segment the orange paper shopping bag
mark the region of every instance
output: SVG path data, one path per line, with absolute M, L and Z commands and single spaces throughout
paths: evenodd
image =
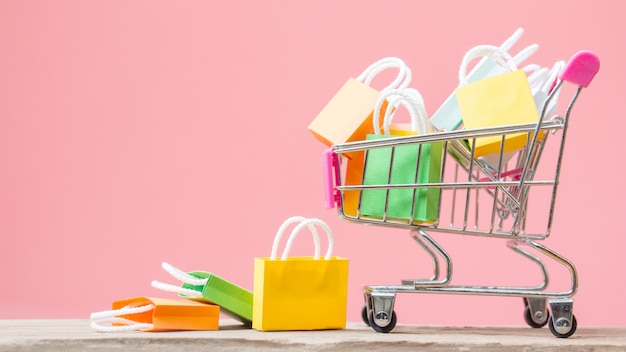
M 307 219 L 300 217 L 292 217 L 285 221 L 275 236 L 271 256 L 254 258 L 253 306 L 253 328 L 261 331 L 342 329 L 346 326 L 348 270 L 348 259 L 332 256 L 333 246 L 333 237 L 328 225 L 318 219 Z M 298 257 L 289 257 L 288 253 L 297 234 L 305 227 L 309 229 L 314 237 L 315 251 L 314 256 Z M 281 235 L 289 225 L 298 222 L 292 231 L 281 257 L 276 256 Z M 328 249 L 325 256 L 320 258 L 320 241 L 315 226 L 319 226 L 326 232 L 328 240 Z
M 91 314 L 91 326 L 96 330 L 104 332 L 125 331 L 132 331 L 136 330 L 147 331 L 197 330 L 218 330 L 220 306 L 183 299 L 172 299 L 145 297 L 136 297 L 115 301 L 112 305 L 112 310 L 99 312 Z
M 408 87 L 411 79 L 411 71 L 401 59 L 394 57 L 388 57 L 380 60 L 371 65 L 357 78 L 349 78 L 346 82 L 310 124 L 308 128 L 315 137 L 327 146 L 364 139 L 367 134 L 372 132 L 372 114 L 382 92 L 370 86 L 373 79 L 385 69 L 394 68 L 398 69 L 398 74 L 395 80 L 387 87 L 382 90 L 391 89 L 402 89 Z

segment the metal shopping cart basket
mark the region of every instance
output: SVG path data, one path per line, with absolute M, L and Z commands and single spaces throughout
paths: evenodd
M 577 271 L 572 262 L 540 243 L 550 235 L 564 147 L 571 110 L 583 88 L 589 84 L 599 67 L 599 60 L 592 52 L 582 51 L 572 57 L 560 75 L 544 106 L 548 105 L 563 88 L 563 82 L 572 83 L 579 88 L 573 89 L 571 99 L 562 115 L 547 116 L 545 107 L 538 122 L 489 128 L 443 132 L 429 134 L 353 142 L 335 145 L 323 154 L 327 207 L 337 207 L 341 218 L 357 223 L 409 229 L 413 239 L 433 260 L 433 273 L 431 278 L 404 280 L 398 285 L 368 285 L 364 287 L 365 303 L 362 312 L 363 321 L 378 332 L 390 332 L 395 326 L 397 320 L 394 305 L 396 293 L 437 293 L 523 297 L 525 321 L 532 327 L 542 327 L 548 324 L 550 330 L 556 337 L 569 337 L 575 332 L 577 324 L 573 311 L 573 298 L 578 286 Z M 440 232 L 505 239 L 508 247 L 539 266 L 544 279 L 539 285 L 515 287 L 503 286 L 465 286 L 451 285 L 453 269 L 451 256 L 428 233 Z M 437 144 L 441 147 L 441 165 L 437 164 L 438 182 L 417 182 L 393 182 L 393 167 L 383 172 L 387 182 L 368 183 L 365 176 L 369 160 L 376 150 L 387 151 L 391 165 L 404 148 L 418 148 L 415 168 L 419 170 L 423 148 Z M 548 270 L 545 262 L 546 258 L 560 264 L 569 272 L 571 285 L 566 290 L 553 292 L 548 289 Z M 500 154 L 488 162 L 475 156 L 473 146 L 477 139 L 490 136 L 501 136 Z M 403 218 L 391 214 L 390 193 L 401 191 L 412 192 L 409 215 Z M 413 211 L 423 205 L 418 193 L 435 192 L 435 217 L 429 220 L 418 219 Z M 525 134 L 526 146 L 512 157 L 504 152 L 505 137 L 511 134 Z M 382 191 L 384 208 L 381 214 L 373 215 L 365 211 L 365 194 Z M 545 145 L 556 146 L 550 153 Z M 542 218 L 538 225 L 533 217 Z

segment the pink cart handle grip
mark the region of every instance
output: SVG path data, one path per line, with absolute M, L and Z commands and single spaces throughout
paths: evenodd
M 593 52 L 584 50 L 574 54 L 560 75 L 560 79 L 573 83 L 586 88 L 599 70 L 600 65 L 599 58 Z
M 337 156 L 332 149 L 328 149 L 322 153 L 322 158 L 324 175 L 325 195 L 325 207 L 329 209 L 333 208 L 337 205 L 339 205 L 340 199 L 336 193 L 334 188 L 336 180 L 333 180 L 334 173 L 333 168 L 337 166 Z

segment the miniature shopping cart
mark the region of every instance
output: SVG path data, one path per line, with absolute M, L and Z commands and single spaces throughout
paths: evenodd
M 535 328 L 547 326 L 556 337 L 569 337 L 576 331 L 577 323 L 573 311 L 573 297 L 577 290 L 578 278 L 576 269 L 572 262 L 540 243 L 550 235 L 564 147 L 571 110 L 582 89 L 590 83 L 599 67 L 599 60 L 592 52 L 582 51 L 573 56 L 565 67 L 545 103 L 539 122 L 478 129 L 437 132 L 429 134 L 360 141 L 335 145 L 323 154 L 325 173 L 327 207 L 337 207 L 340 217 L 346 220 L 364 224 L 409 229 L 412 237 L 433 261 L 433 273 L 431 278 L 404 280 L 398 285 L 368 285 L 364 287 L 365 303 L 362 312 L 363 321 L 378 332 L 390 332 L 395 326 L 397 320 L 394 305 L 396 293 L 438 293 L 522 297 L 525 307 L 524 315 L 526 323 Z M 452 258 L 430 235 L 431 231 L 505 239 L 508 247 L 539 267 L 543 280 L 538 285 L 514 287 L 504 286 L 452 286 Z M 377 150 L 386 150 L 393 165 L 395 155 L 401 155 L 401 148 L 425 148 L 434 145 L 441 146 L 441 164 L 437 164 L 438 180 L 425 182 L 392 182 L 393 167 L 384 172 L 387 182 L 367 183 L 364 176 L 356 177 L 354 173 L 364 175 L 368 166 L 368 159 Z M 412 211 L 404 218 L 390 214 L 390 194 L 400 190 L 413 192 L 413 202 L 406 205 L 412 210 L 423 205 L 418 193 L 435 192 L 434 219 L 419 219 Z M 564 267 L 570 276 L 569 290 L 549 291 L 547 258 L 553 265 Z M 500 152 L 488 160 L 474 156 L 474 147 L 477 139 L 497 135 L 501 140 Z M 546 116 L 547 106 L 564 89 L 563 82 L 573 83 L 570 101 L 562 115 Z M 364 199 L 368 192 L 383 192 L 383 214 L 373 215 L 364 211 Z M 526 145 L 512 156 L 505 152 L 506 135 L 521 134 L 526 136 Z M 421 160 L 418 156 L 415 167 L 419 169 Z

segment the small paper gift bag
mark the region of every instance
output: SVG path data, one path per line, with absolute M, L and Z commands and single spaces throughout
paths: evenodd
M 91 314 L 91 327 L 101 332 L 128 331 L 138 330 L 145 331 L 199 330 L 218 330 L 220 310 L 219 306 L 187 300 L 145 297 L 137 297 L 115 301 L 112 305 L 112 310 L 98 312 Z
M 444 130 L 449 131 L 456 130 L 463 122 L 455 94 L 453 91 L 452 93 L 435 112 L 431 117 L 430 121 L 437 130 Z M 488 56 L 484 56 L 467 74 L 467 81 L 473 82 L 507 72 L 506 68 L 499 64 L 492 58 Z M 514 62 L 519 65 L 535 53 L 538 48 L 538 44 L 531 44 L 518 52 L 513 58 Z M 509 52 L 523 34 L 523 28 L 518 28 L 515 32 L 500 45 L 499 49 L 504 52 Z M 465 64 L 462 61 L 461 65 Z
M 363 185 L 381 185 L 416 184 L 415 188 L 406 188 L 367 190 L 362 191 L 360 209 L 362 215 L 379 219 L 386 218 L 397 220 L 406 220 L 410 223 L 415 224 L 431 223 L 437 219 L 438 213 L 440 190 L 436 188 L 418 188 L 419 184 L 440 182 L 442 150 L 443 146 L 442 142 L 435 142 L 380 148 L 374 148 L 367 151 L 363 182 Z M 406 90 L 397 95 L 388 96 L 390 106 L 399 102 L 406 107 L 410 114 L 412 122 L 410 130 L 395 128 L 391 121 L 393 116 L 391 110 L 387 109 L 383 124 L 385 131 L 384 135 L 377 133 L 366 136 L 368 140 L 412 135 L 429 132 L 429 124 L 421 97 L 416 90 Z
M 469 129 L 500 126 L 524 123 L 537 122 L 539 118 L 536 105 L 528 81 L 526 73 L 522 70 L 517 70 L 515 64 L 509 55 L 495 47 L 489 46 L 482 46 L 479 51 L 483 50 L 511 71 L 468 84 L 465 75 L 466 66 L 462 65 L 459 72 L 460 85 L 455 91 L 459 107 L 465 128 Z M 474 149 L 474 156 L 479 157 L 487 155 L 500 153 L 502 141 L 502 136 L 476 138 Z M 507 134 L 504 141 L 503 153 L 508 153 L 521 149 L 526 145 L 528 137 L 525 133 Z
M 406 88 L 402 89 L 388 89 L 383 92 L 376 103 L 372 117 L 371 125 L 371 129 L 376 135 L 380 135 L 380 124 L 385 125 L 385 130 L 388 135 L 387 126 L 385 123 L 389 124 L 387 114 L 381 120 L 381 110 L 387 111 L 389 115 L 393 114 L 399 102 L 398 97 L 405 97 L 418 109 L 425 115 L 422 98 L 418 91 L 412 88 Z M 364 152 L 350 153 L 350 157 L 347 162 L 345 181 L 345 186 L 359 186 L 363 184 L 364 160 Z M 361 190 L 345 190 L 343 193 L 343 213 L 349 216 L 357 216 L 357 211 L 359 206 Z M 415 120 L 412 122 L 414 130 L 418 128 L 419 121 Z M 391 96 L 395 100 L 391 103 L 386 100 Z M 414 131 L 408 134 L 415 134 L 418 132 Z M 409 97 L 415 96 L 412 100 Z M 422 124 L 420 128 L 425 128 Z M 367 136 L 365 138 L 372 138 Z
M 556 61 L 551 69 L 537 65 L 528 65 L 523 68 L 527 75 L 527 79 L 533 96 L 534 103 L 540 118 L 547 118 L 551 116 L 557 108 L 560 90 L 552 92 L 558 77 L 565 65 L 565 61 Z M 505 152 L 501 155 L 498 153 L 482 155 L 476 158 L 487 164 L 494 171 L 501 169 L 517 152 L 517 148 L 516 150 Z M 546 135 L 545 131 L 539 133 L 538 140 L 543 140 Z
M 243 323 L 247 326 L 251 326 L 252 322 L 252 309 L 253 297 L 252 292 L 212 273 L 203 271 L 194 271 L 186 273 L 165 262 L 161 264 L 165 271 L 182 282 L 182 287 L 156 281 L 151 282 L 153 287 L 169 292 L 176 293 L 183 297 L 193 300 L 214 304 L 220 306 L 223 313 Z
M 349 78 L 346 82 L 310 124 L 308 128 L 315 137 L 327 146 L 364 139 L 367 134 L 372 132 L 371 125 L 373 111 L 381 93 L 370 86 L 371 82 L 381 71 L 391 68 L 398 68 L 398 74 L 395 80 L 387 87 L 383 89 L 405 88 L 409 85 L 411 77 L 411 71 L 401 59 L 394 57 L 388 57 L 380 60 L 371 65 L 357 79 Z
M 346 324 L 348 272 L 348 259 L 332 256 L 333 246 L 333 236 L 327 224 L 318 219 L 307 219 L 300 217 L 293 217 L 286 220 L 277 232 L 270 257 L 255 257 L 254 268 L 253 328 L 262 331 L 344 329 Z M 315 251 L 314 256 L 296 257 L 289 257 L 288 253 L 297 234 L 307 226 L 314 237 Z M 282 257 L 277 257 L 277 251 L 281 235 L 289 225 L 298 222 L 287 241 Z M 328 249 L 325 256 L 320 259 L 319 238 L 315 226 L 321 227 L 326 233 L 328 240 Z

